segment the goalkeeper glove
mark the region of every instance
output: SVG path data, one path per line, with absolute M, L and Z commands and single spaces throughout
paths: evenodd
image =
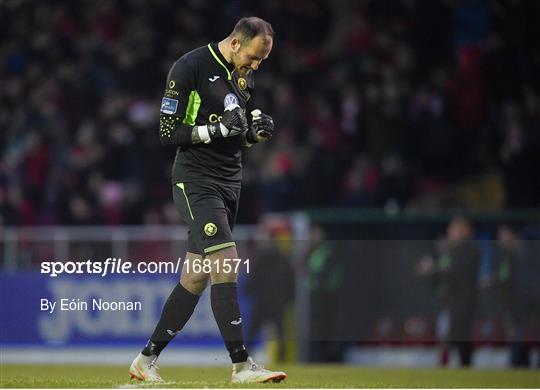
M 244 133 L 249 130 L 247 120 L 243 111 L 237 104 L 233 104 L 226 107 L 221 120 L 220 123 L 211 124 L 203 126 L 198 126 L 197 130 L 201 141 L 207 144 L 218 138 L 224 138 L 236 136 Z
M 256 109 L 251 112 L 252 118 L 252 125 L 250 130 L 247 134 L 247 141 L 251 144 L 268 140 L 272 137 L 274 130 L 274 123 L 272 117 L 268 115 L 261 112 L 260 110 Z

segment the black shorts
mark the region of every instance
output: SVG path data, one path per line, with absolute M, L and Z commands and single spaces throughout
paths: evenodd
M 232 231 L 237 213 L 240 194 L 240 186 L 228 185 L 206 182 L 188 182 L 184 183 L 176 183 L 173 187 L 173 197 L 174 203 L 182 218 L 189 228 L 187 251 L 201 255 L 205 255 L 235 245 L 232 235 Z

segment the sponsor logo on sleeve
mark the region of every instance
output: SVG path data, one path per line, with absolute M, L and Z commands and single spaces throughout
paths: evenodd
M 179 101 L 175 99 L 164 97 L 162 100 L 161 106 L 161 110 L 160 111 L 166 114 L 175 114 L 177 111 Z
M 171 89 L 167 89 L 165 92 L 165 96 L 171 98 L 173 98 L 179 95 L 179 92 Z

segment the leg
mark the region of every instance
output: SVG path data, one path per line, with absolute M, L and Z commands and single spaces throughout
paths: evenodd
M 133 378 L 146 381 L 161 381 L 154 364 L 161 352 L 175 336 L 179 333 L 191 316 L 198 302 L 199 298 L 207 283 L 208 275 L 201 273 L 194 273 L 192 268 L 188 271 L 187 267 L 183 267 L 179 282 L 169 296 L 163 308 L 160 319 L 146 346 L 132 363 L 129 373 Z M 193 232 L 198 230 L 189 201 L 187 190 L 184 183 L 179 183 L 173 187 L 173 200 L 183 219 L 189 226 L 188 237 L 188 250 L 185 259 L 191 261 L 201 258 L 201 251 Z
M 180 332 L 191 316 L 199 299 L 200 294 L 204 291 L 209 276 L 201 272 L 202 273 L 187 272 L 187 267 L 183 267 L 180 282 L 175 287 L 169 296 L 163 308 L 160 319 L 146 346 L 136 358 L 132 364 L 129 371 L 132 378 L 143 381 L 160 382 L 161 378 L 157 372 L 155 362 L 162 351 L 175 336 Z M 188 252 L 185 257 L 191 261 L 201 256 L 192 252 Z
M 168 298 L 165 304 L 159 321 L 146 347 L 143 349 L 142 354 L 146 356 L 158 356 L 161 352 L 174 337 L 184 326 L 191 316 L 198 301 L 200 295 L 204 290 L 207 284 L 208 276 L 202 272 L 198 273 L 193 272 L 193 268 L 183 267 L 180 278 L 180 282 L 175 287 Z M 182 184 L 173 186 L 173 199 L 176 207 L 179 211 L 183 220 L 188 223 L 189 229 L 188 233 L 186 261 L 192 262 L 196 259 L 201 259 L 201 251 L 196 238 L 193 232 L 197 231 L 198 227 L 194 222 L 193 215 L 186 191 L 186 187 Z
M 193 294 L 200 296 L 205 289 L 208 283 L 209 275 L 202 272 L 198 274 L 193 272 L 193 268 L 189 269 L 188 273 L 188 267 L 183 267 L 181 272 L 180 283 L 186 290 Z M 192 263 L 196 259 L 201 259 L 202 261 L 201 255 L 190 252 L 187 252 L 186 256 L 186 260 Z
M 248 356 L 244 343 L 237 294 L 237 276 L 234 269 L 230 270 L 224 267 L 226 259 L 233 259 L 238 258 L 236 247 L 232 234 L 232 230 L 237 209 L 240 189 L 236 187 L 220 186 L 208 183 L 204 184 L 199 183 L 188 190 L 194 218 L 193 237 L 201 251 L 210 262 L 211 296 L 211 303 L 214 316 L 233 363 L 245 362 Z
M 146 356 L 157 355 L 158 357 L 161 352 L 168 344 L 181 330 L 185 325 L 191 316 L 198 302 L 200 294 L 204 291 L 207 282 L 208 276 L 202 272 L 198 274 L 192 271 L 188 272 L 187 267 L 183 267 L 180 282 L 175 287 L 168 298 L 165 304 L 159 321 L 146 347 L 143 349 L 142 354 Z M 190 252 L 185 257 L 191 261 L 200 257 L 200 255 Z
M 460 359 L 460 363 L 462 367 L 470 367 L 472 362 L 472 358 L 473 346 L 471 341 L 467 340 L 461 340 L 456 342 L 455 341 L 456 348 L 457 347 Z
M 234 271 L 225 268 L 225 260 L 238 258 L 235 242 L 232 237 L 232 233 L 239 197 L 240 187 L 198 182 L 183 185 L 183 197 L 188 205 L 190 230 L 194 241 L 202 254 L 210 261 L 211 297 L 212 310 L 217 324 L 233 364 L 232 382 L 247 383 L 282 380 L 287 376 L 281 372 L 272 372 L 257 366 L 249 356 L 245 348 L 241 325 L 242 321 L 237 296 L 237 275 Z
M 210 276 L 212 285 L 211 292 L 211 301 L 213 313 L 233 363 L 246 362 L 248 355 L 244 345 L 244 340 L 242 332 L 241 317 L 237 295 L 237 275 L 234 271 L 230 272 L 224 272 L 224 259 L 232 259 L 239 258 L 235 246 L 231 246 L 206 255 L 212 266 L 212 270 Z
M 279 382 L 286 378 L 286 373 L 270 371 L 255 364 L 245 349 L 241 325 L 242 321 L 238 304 L 236 283 L 238 275 L 233 272 L 227 273 L 223 272 L 224 259 L 234 259 L 238 257 L 235 245 L 206 255 L 212 264 L 211 279 L 212 286 L 211 295 L 211 301 L 213 313 L 233 363 L 232 383 L 250 383 Z

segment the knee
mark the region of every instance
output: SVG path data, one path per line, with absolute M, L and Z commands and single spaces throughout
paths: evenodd
M 207 285 L 207 278 L 194 279 L 192 278 L 181 278 L 180 283 L 184 288 L 193 294 L 197 295 L 201 295 L 205 289 Z
M 211 271 L 210 275 L 212 284 L 225 283 L 233 283 L 237 281 L 237 277 L 238 267 L 230 260 L 238 257 L 235 244 L 233 245 L 208 255 L 211 262 Z
M 211 274 L 211 282 L 212 284 L 225 283 L 233 283 L 237 282 L 237 277 L 235 273 L 229 273 L 213 271 Z

